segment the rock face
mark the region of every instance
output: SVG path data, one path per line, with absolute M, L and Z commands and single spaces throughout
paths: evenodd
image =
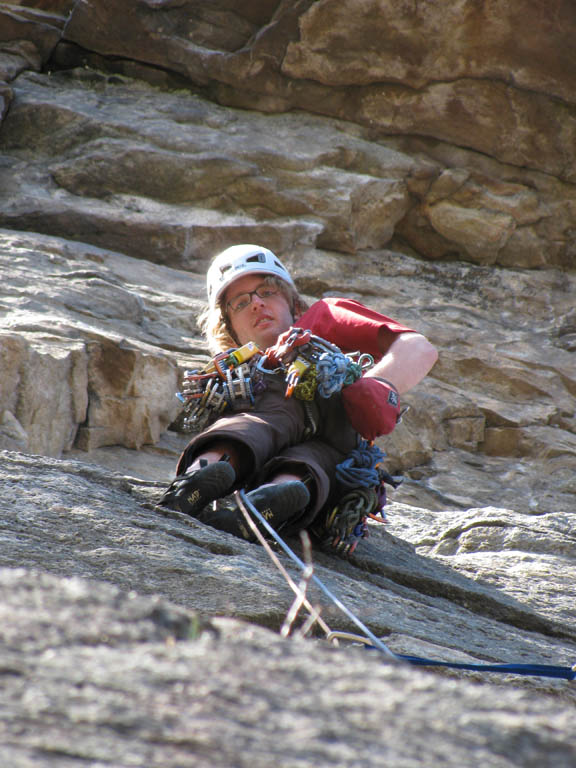
M 2 628 L 3 674 L 2 702 L 19 701 L 19 713 L 3 723 L 3 758 L 12 766 L 81 764 L 163 766 L 269 766 L 272 760 L 279 765 L 380 766 L 384 757 L 399 766 L 419 766 L 424 753 L 431 764 L 452 766 L 465 765 L 471 751 L 487 766 L 536 765 L 543 759 L 560 768 L 571 766 L 575 747 L 566 705 L 522 691 L 486 686 L 482 692 L 494 697 L 488 707 L 481 702 L 478 686 L 384 664 L 366 653 L 304 647 L 300 641 L 285 642 L 267 631 L 220 619 L 203 628 L 193 616 L 159 600 L 128 595 L 102 583 L 42 576 L 19 569 L 0 571 L 2 602 L 18 612 L 18 621 Z M 234 672 L 240 661 L 244 671 L 240 681 Z M 82 734 L 72 742 L 70 732 Z M 71 613 L 80 623 L 70 624 Z
M 276 635 L 295 597 L 261 546 L 246 543 L 175 512 L 154 507 L 160 484 L 135 480 L 87 464 L 4 452 L 0 462 L 2 545 L 0 589 L 3 620 L 0 638 L 3 684 L 1 694 L 3 755 L 13 766 L 57 766 L 80 761 L 123 766 L 270 765 L 271 755 L 280 766 L 381 766 L 384 754 L 392 765 L 421 766 L 423 752 L 431 765 L 461 766 L 480 755 L 483 766 L 572 765 L 576 749 L 572 725 L 576 688 L 569 681 L 469 673 L 436 676 L 423 669 L 389 663 L 377 653 L 330 645 L 325 639 L 300 640 L 297 620 L 290 640 Z M 350 564 L 320 553 L 314 554 L 315 574 L 394 651 L 454 661 L 512 661 L 570 666 L 576 658 L 576 631 L 572 603 L 575 564 L 574 537 L 569 515 L 549 515 L 535 519 L 497 509 L 434 513 L 408 505 L 392 505 L 390 532 L 375 525 Z M 313 584 L 307 594 L 331 630 L 358 631 Z M 294 579 L 298 573 L 285 562 Z
M 282 256 L 308 300 L 327 295 L 348 295 L 428 335 L 441 357 L 430 376 L 404 399 L 411 409 L 393 434 L 381 442 L 390 470 L 406 477 L 392 497 L 388 529 L 375 529 L 351 565 L 317 553 L 316 569 L 395 650 L 442 657 L 574 663 L 574 514 L 576 494 L 575 126 L 574 53 L 575 9 L 569 0 L 442 4 L 343 0 L 299 0 L 203 3 L 192 0 L 29 0 L 0 6 L 0 502 L 3 528 L 2 589 L 8 620 L 2 638 L 13 699 L 22 705 L 22 720 L 3 733 L 14 766 L 55 765 L 77 759 L 149 765 L 270 764 L 277 730 L 286 765 L 357 765 L 350 743 L 365 765 L 378 764 L 388 744 L 393 765 L 417 765 L 422 744 L 401 720 L 411 710 L 413 730 L 429 733 L 432 695 L 450 724 L 468 721 L 468 737 L 440 727 L 433 764 L 466 765 L 473 743 L 485 765 L 573 764 L 575 744 L 557 700 L 542 709 L 529 688 L 574 702 L 568 686 L 506 678 L 497 690 L 394 667 L 353 652 L 284 641 L 263 630 L 240 628 L 238 618 L 279 630 L 292 596 L 261 549 L 152 507 L 188 438 L 178 430 L 178 391 L 183 371 L 208 357 L 194 318 L 203 307 L 206 264 L 217 251 L 236 242 L 261 242 Z M 191 693 L 167 681 L 192 676 L 198 688 L 210 686 L 194 659 L 208 658 L 218 678 L 234 653 L 243 655 L 252 681 L 293 675 L 291 694 L 263 693 L 259 684 L 229 697 L 233 709 L 268 714 L 233 721 L 214 687 L 204 711 L 211 730 L 190 736 L 204 715 Z M 128 701 L 143 678 L 150 687 L 126 721 L 113 715 L 127 706 L 112 698 L 97 711 L 90 708 L 121 664 L 118 647 L 131 649 L 137 660 L 121 683 Z M 346 736 L 331 750 L 337 726 L 319 691 L 338 699 L 338 684 L 327 673 L 335 658 L 345 668 Z M 39 645 L 36 606 L 45 601 L 59 617 L 45 646 Z M 87 696 L 75 703 L 55 690 L 56 679 L 82 677 Z M 89 730 L 82 750 L 59 753 L 72 724 Z M 212 622 L 193 644 L 185 640 L 196 620 L 192 614 L 234 617 Z M 310 736 L 313 748 L 294 741 L 294 729 L 269 714 L 281 709 Z M 389 709 L 390 728 L 382 735 L 371 718 L 375 697 Z M 88 603 L 99 617 L 81 638 L 67 622 L 84 622 Z M 91 741 L 107 729 L 134 733 L 134 740 Z M 371 707 L 353 685 L 358 673 L 370 682 Z M 209 734 L 229 733 L 232 755 Z M 328 624 L 351 628 L 324 605 Z M 169 724 L 155 720 L 163 705 L 174 714 Z M 63 730 L 50 730 L 49 714 L 56 711 Z M 21 610 L 21 625 L 10 635 L 11 617 Z M 138 616 L 128 631 L 120 615 Z M 247 748 L 261 738 L 260 757 Z M 254 658 L 268 658 L 256 675 Z M 39 686 L 24 693 L 36 673 Z

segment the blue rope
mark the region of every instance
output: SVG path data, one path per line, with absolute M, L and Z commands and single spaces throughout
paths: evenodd
M 573 681 L 576 677 L 576 664 L 572 668 L 548 665 L 530 664 L 474 664 L 438 661 L 425 658 L 394 653 L 335 596 L 313 572 L 310 578 L 338 608 L 355 624 L 372 643 L 367 649 L 377 649 L 391 661 L 404 662 L 419 666 L 436 666 L 485 672 L 499 672 L 513 674 L 558 678 Z M 300 567 L 303 572 L 307 572 L 307 567 L 304 563 L 290 548 L 276 531 L 249 500 L 244 491 L 235 491 L 235 498 L 254 516 L 281 547 L 288 556 Z
M 369 444 L 366 440 L 361 440 L 357 448 L 353 450 L 345 460 L 336 466 L 336 478 L 344 487 L 357 488 L 358 486 L 367 488 L 379 485 L 380 480 L 376 466 L 384 459 L 385 455 L 378 446 Z
M 321 397 L 326 398 L 341 390 L 344 385 L 346 377 L 348 365 L 348 359 L 343 353 L 325 352 L 321 354 L 316 366 L 317 390 Z
M 362 373 L 362 367 L 341 352 L 324 352 L 320 356 L 316 364 L 316 377 L 318 394 L 323 398 L 327 398 L 340 391 L 346 386 L 348 386 L 358 379 Z
M 576 664 L 573 668 L 550 665 L 530 664 L 480 664 L 437 661 L 421 657 L 399 654 L 399 658 L 403 659 L 413 665 L 435 667 L 443 667 L 473 671 L 486 672 L 492 672 L 533 676 L 541 676 L 562 679 L 571 681 L 576 679 Z M 369 650 L 372 646 L 366 646 Z

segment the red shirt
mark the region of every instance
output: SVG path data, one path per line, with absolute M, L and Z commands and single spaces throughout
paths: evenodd
M 375 358 L 381 357 L 391 345 L 398 334 L 414 331 L 352 299 L 345 298 L 329 297 L 316 302 L 295 322 L 297 326 L 331 342 L 346 352 L 358 351 L 371 354 Z M 383 328 L 386 333 L 380 334 Z

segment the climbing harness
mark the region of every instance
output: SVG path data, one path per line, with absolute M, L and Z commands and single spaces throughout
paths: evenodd
M 384 524 L 386 520 L 386 484 L 396 488 L 402 483 L 402 477 L 394 477 L 384 470 L 382 463 L 385 455 L 378 446 L 365 440 L 361 440 L 358 445 L 345 460 L 336 466 L 336 479 L 340 497 L 337 504 L 332 507 L 324 518 L 319 520 L 312 528 L 312 532 L 322 548 L 331 551 L 345 558 L 353 554 L 361 540 L 368 537 L 368 518 Z
M 347 639 L 357 640 L 365 645 L 382 653 L 389 661 L 427 667 L 442 667 L 482 672 L 493 672 L 564 679 L 570 681 L 576 679 L 576 664 L 571 667 L 535 664 L 474 664 L 440 661 L 411 655 L 397 654 L 390 649 L 337 597 L 325 585 L 313 572 L 309 577 L 338 609 L 361 631 L 362 635 L 355 635 L 348 633 L 331 632 L 327 639 L 336 639 L 340 637 Z M 271 527 L 263 516 L 248 499 L 244 491 L 236 491 L 235 496 L 239 505 L 248 511 L 265 529 L 294 563 L 305 573 L 310 571 L 308 567 L 283 540 L 276 530 Z

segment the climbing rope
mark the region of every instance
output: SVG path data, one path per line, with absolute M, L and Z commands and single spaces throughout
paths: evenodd
M 343 486 L 349 488 L 379 485 L 380 481 L 378 466 L 386 456 L 378 446 L 365 440 L 361 440 L 357 448 L 353 449 L 346 459 L 336 466 L 336 478 Z
M 378 637 L 335 596 L 313 572 L 310 578 L 324 593 L 360 630 L 369 639 L 375 647 L 392 661 L 398 660 L 396 656 Z M 250 501 L 244 491 L 240 490 L 235 492 L 235 499 L 240 503 L 259 521 L 264 528 L 275 540 L 289 557 L 305 572 L 307 568 L 305 564 L 282 539 L 275 529 L 273 529 L 264 517 Z
M 346 558 L 354 553 L 361 540 L 368 538 L 369 532 L 367 523 L 369 518 L 381 523 L 386 523 L 385 505 L 386 501 L 386 483 L 396 487 L 400 484 L 402 478 L 394 478 L 383 469 L 382 462 L 386 456 L 377 445 L 361 439 L 358 445 L 336 468 L 336 479 L 342 489 L 337 502 L 323 517 L 319 517 L 311 529 L 321 547 Z
M 483 672 L 496 672 L 512 674 L 547 677 L 572 681 L 576 679 L 576 664 L 571 667 L 535 664 L 474 664 L 440 661 L 411 655 L 397 654 L 389 648 L 337 597 L 325 585 L 313 572 L 310 578 L 339 610 L 362 632 L 361 636 L 344 633 L 331 633 L 328 639 L 344 635 L 349 639 L 357 639 L 368 647 L 376 650 L 383 654 L 389 661 L 427 667 L 442 667 Z M 251 513 L 279 545 L 288 556 L 304 573 L 309 572 L 309 568 L 292 550 L 284 541 L 275 529 L 271 527 L 264 517 L 249 500 L 244 491 L 235 491 L 236 501 Z

